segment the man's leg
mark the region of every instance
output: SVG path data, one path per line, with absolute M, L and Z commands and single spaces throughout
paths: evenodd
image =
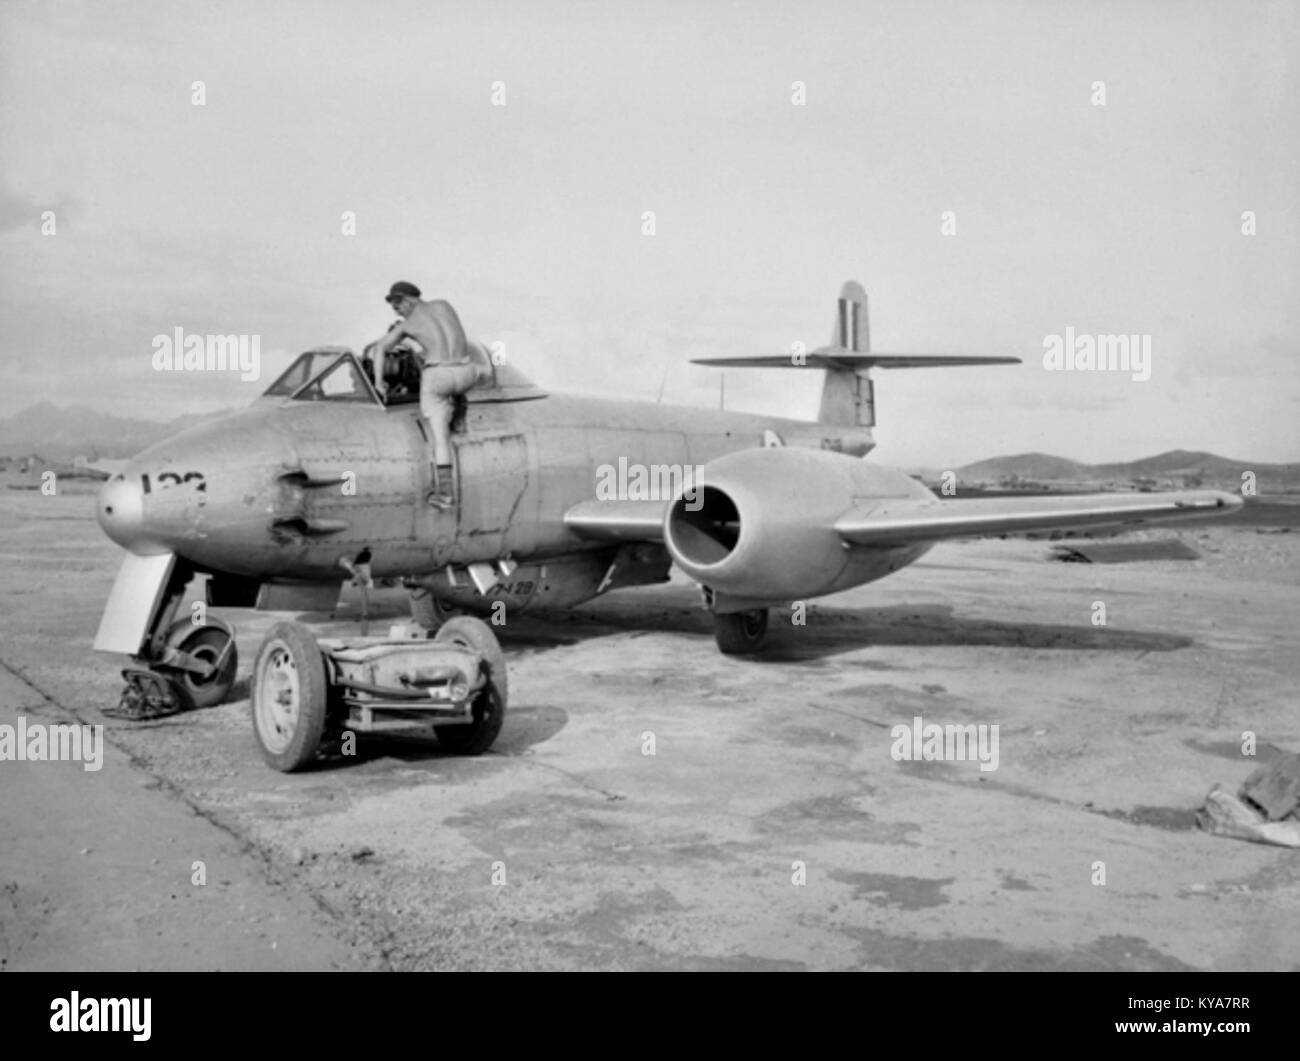
M 449 508 L 454 502 L 451 485 L 451 459 L 450 424 L 454 411 L 454 398 L 472 387 L 478 378 L 478 369 L 471 363 L 448 365 L 438 365 L 425 368 L 421 386 L 421 408 L 431 427 L 437 480 L 436 496 L 429 497 L 430 503 Z
M 432 444 L 432 461 L 434 469 L 434 488 L 428 497 L 428 503 L 447 509 L 453 505 L 450 433 L 450 422 L 453 412 L 452 398 L 440 392 L 446 388 L 439 385 L 438 375 L 439 369 L 435 366 L 424 368 L 421 384 L 421 412 L 429 426 Z

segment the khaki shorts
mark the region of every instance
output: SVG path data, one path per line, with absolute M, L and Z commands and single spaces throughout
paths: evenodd
M 478 379 L 478 367 L 471 362 L 453 363 L 427 363 L 423 369 L 420 393 L 421 411 L 427 417 L 431 417 L 434 412 L 443 413 L 451 407 L 453 398 L 471 388 Z

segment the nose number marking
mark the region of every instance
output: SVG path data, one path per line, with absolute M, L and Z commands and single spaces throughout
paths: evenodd
M 197 484 L 195 488 L 197 492 L 206 492 L 206 481 L 202 472 L 192 471 L 183 474 L 168 471 L 157 474 L 158 485 L 160 489 L 192 482 Z M 151 491 L 150 476 L 145 472 L 141 477 L 143 492 L 148 495 Z

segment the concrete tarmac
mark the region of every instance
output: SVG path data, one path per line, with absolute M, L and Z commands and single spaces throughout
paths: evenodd
M 1276 748 L 1300 750 L 1296 616 L 1300 614 L 1300 535 L 1212 527 L 1179 532 L 1202 559 L 1100 566 L 1054 562 L 1047 542 L 1016 540 L 941 544 L 910 570 L 807 606 L 805 620 L 774 613 L 770 652 L 757 660 L 720 657 L 691 584 L 619 592 L 567 615 L 511 618 L 504 629 L 512 701 L 495 749 L 479 759 L 444 754 L 432 737 L 361 739 L 359 755 L 288 776 L 265 767 L 252 741 L 246 685 L 261 636 L 281 615 L 223 612 L 239 628 L 240 680 L 232 703 L 139 725 L 101 718 L 118 697 L 120 661 L 88 649 L 122 554 L 97 531 L 90 494 L 49 497 L 17 491 L 0 496 L 0 571 L 8 604 L 0 621 L 0 722 L 64 713 L 107 727 L 114 750 L 98 774 L 71 764 L 0 763 L 0 915 L 7 968 L 794 969 L 1289 969 L 1300 968 L 1300 863 L 1294 851 L 1208 836 L 1196 829 L 1193 814 L 1214 782 L 1233 789 Z M 998 762 L 900 760 L 894 727 L 932 724 L 998 727 Z M 302 616 L 320 634 L 357 631 L 356 599 L 348 593 L 337 618 Z M 378 593 L 379 628 L 404 616 L 402 593 Z M 209 868 L 205 887 L 189 883 L 194 860 Z M 1257 755 L 1242 755 L 1243 734 L 1254 734 Z

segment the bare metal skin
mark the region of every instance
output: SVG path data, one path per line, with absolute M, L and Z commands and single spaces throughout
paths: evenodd
M 443 511 L 423 503 L 433 485 L 419 409 L 413 404 L 384 406 L 346 350 L 308 355 L 247 409 L 180 434 L 139 454 L 101 490 L 98 516 L 105 533 L 136 555 L 173 554 L 220 586 L 278 586 L 291 596 L 315 584 L 336 591 L 346 574 L 340 563 L 369 548 L 374 578 L 398 578 L 447 604 L 487 612 L 500 600 L 511 615 L 526 608 L 569 607 L 614 588 L 664 581 L 673 562 L 704 587 L 724 652 L 759 647 L 769 608 L 870 582 L 912 563 L 937 540 L 1059 527 L 1111 525 L 1180 518 L 1240 506 L 1240 498 L 1211 491 L 1039 499 L 939 500 L 911 477 L 863 458 L 874 446 L 868 369 L 1015 360 L 869 354 L 866 347 L 865 293 L 846 285 L 833 345 L 810 353 L 806 367 L 827 370 L 821 420 L 808 422 L 761 415 L 543 393 L 509 365 L 493 366 L 480 345 L 465 346 L 482 377 L 468 393 L 468 413 L 452 447 L 459 489 L 454 507 Z M 597 491 L 622 464 L 704 468 L 699 493 L 610 499 Z M 438 323 L 434 348 L 454 355 L 464 337 L 444 336 Z M 789 359 L 751 358 L 745 364 L 789 366 Z M 424 319 L 423 305 L 409 308 L 408 323 Z

